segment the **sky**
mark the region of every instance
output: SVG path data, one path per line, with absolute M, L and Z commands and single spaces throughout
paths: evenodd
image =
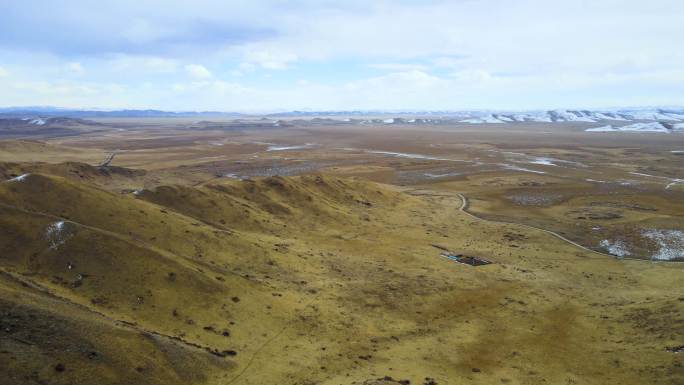
M 0 0 L 0 106 L 49 106 L 104 109 L 147 108 L 181 111 L 388 110 L 466 110 L 470 109 L 521 110 L 561 108 L 598 108 L 640 106 L 684 106 L 684 0 L 379 0 L 209 1 L 135 0 L 97 1 L 75 0 Z

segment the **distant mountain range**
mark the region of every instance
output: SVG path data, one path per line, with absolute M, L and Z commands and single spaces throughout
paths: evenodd
M 658 122 L 669 123 L 684 122 L 684 108 L 632 108 L 597 110 L 582 110 L 566 109 L 511 112 L 513 111 L 486 111 L 482 110 L 464 111 L 388 111 L 366 110 L 330 111 L 295 111 L 266 114 L 250 114 L 234 112 L 208 111 L 168 111 L 148 109 L 144 110 L 129 109 L 125 110 L 90 110 L 66 109 L 51 107 L 13 107 L 9 108 L 0 108 L 0 117 L 40 119 L 55 117 L 90 118 L 107 117 L 128 117 L 149 118 L 160 117 L 237 118 L 260 117 L 273 119 L 294 118 L 340 118 L 344 121 L 359 123 L 412 124 L 431 123 L 500 124 L 522 122 L 584 122 L 588 123 L 605 122 L 612 122 L 617 124 L 631 122 Z
M 466 123 L 501 123 L 524 122 L 583 122 L 592 123 L 608 121 L 619 122 L 649 121 L 660 122 L 680 122 L 684 121 L 684 108 L 680 109 L 664 109 L 657 108 L 653 109 L 632 109 L 602 110 L 555 110 L 531 112 L 501 112 L 481 114 L 472 114 L 474 115 L 462 121 Z
M 63 117 L 86 118 L 109 117 L 146 117 L 150 118 L 157 117 L 241 117 L 243 114 L 232 112 L 206 111 L 167 111 L 150 109 L 140 110 L 135 109 L 113 110 L 86 110 L 57 108 L 49 107 L 16 107 L 0 108 L 0 116 L 23 117 Z

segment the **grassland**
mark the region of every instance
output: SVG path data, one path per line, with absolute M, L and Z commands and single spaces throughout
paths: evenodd
M 97 125 L 97 133 L 28 141 L 0 141 L 0 256 L 0 384 L 322 384 L 481 384 L 681 384 L 684 380 L 682 355 L 668 350 L 684 344 L 684 297 L 682 264 L 648 261 L 659 246 L 642 238 L 642 229 L 684 230 L 684 191 L 669 180 L 681 178 L 682 157 L 670 152 L 684 146 L 678 136 L 627 134 L 617 138 L 583 133 L 580 126 L 562 126 L 550 135 L 546 125 L 519 125 L 503 133 L 499 127 L 408 127 L 310 126 L 274 128 L 192 130 L 185 121 L 106 122 Z M 553 230 L 589 248 L 606 252 L 599 243 L 605 239 L 620 239 L 630 245 L 634 260 L 614 258 L 584 250 L 549 234 L 521 224 Z M 440 255 L 444 251 L 487 259 L 493 264 L 476 267 L 459 264 Z M 461 211 L 460 192 L 469 198 L 469 211 L 487 220 L 476 219 Z M 95 166 L 114 150 L 116 154 L 108 167 Z

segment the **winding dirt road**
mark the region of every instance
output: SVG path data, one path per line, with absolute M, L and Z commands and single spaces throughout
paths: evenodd
M 470 217 L 478 220 L 493 223 L 498 223 L 515 225 L 547 233 L 557 238 L 583 250 L 592 253 L 612 258 L 618 258 L 622 260 L 626 260 L 646 262 L 684 263 L 684 261 L 658 261 L 628 257 L 619 257 L 588 248 L 561 235 L 553 231 L 532 226 L 516 222 L 502 221 L 485 219 L 477 216 L 468 211 L 467 212 L 468 205 L 468 201 L 467 197 L 460 193 L 456 193 L 460 198 L 462 202 L 459 210 Z
M 456 193 L 460 198 L 462 202 L 459 210 L 469 216 L 475 219 L 488 222 L 498 223 L 511 224 L 519 226 L 544 232 L 564 241 L 585 251 L 602 255 L 607 257 L 616 258 L 616 256 L 598 251 L 588 248 L 569 239 L 555 232 L 548 230 L 528 225 L 515 222 L 501 221 L 497 221 L 485 219 L 477 216 L 467 211 L 468 204 L 468 200 L 464 195 L 460 193 Z

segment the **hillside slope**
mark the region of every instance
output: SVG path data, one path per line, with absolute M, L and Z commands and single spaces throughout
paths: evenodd
M 520 227 L 481 222 L 462 214 L 458 196 L 428 191 L 403 192 L 394 187 L 326 176 L 277 177 L 246 181 L 227 180 L 196 187 L 163 186 L 133 194 L 112 193 L 88 178 L 72 178 L 33 172 L 21 178 L 0 182 L 0 313 L 0 384 L 89 384 L 97 377 L 97 384 L 354 384 L 386 376 L 415 383 L 490 383 L 677 384 L 684 378 L 680 356 L 665 349 L 679 344 L 684 326 L 684 305 L 679 283 L 682 266 L 618 261 L 586 253 L 547 235 Z M 440 256 L 441 250 L 433 245 L 494 262 L 480 267 L 462 265 Z

